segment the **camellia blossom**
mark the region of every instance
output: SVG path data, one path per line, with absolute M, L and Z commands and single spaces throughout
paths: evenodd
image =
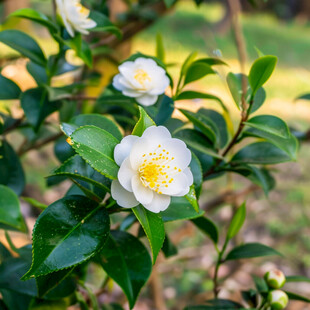
M 88 34 L 90 33 L 86 30 L 96 27 L 96 22 L 89 18 L 90 11 L 81 4 L 79 0 L 56 0 L 57 7 L 57 11 L 61 17 L 66 28 L 71 37 L 74 37 L 74 30 L 75 30 L 83 34 Z
M 170 82 L 165 70 L 156 63 L 153 59 L 140 57 L 133 61 L 127 61 L 119 66 L 119 74 L 116 75 L 113 80 L 113 87 L 120 91 L 126 96 L 135 98 L 136 101 L 142 105 L 147 106 L 155 104 L 159 95 L 163 94 L 170 83 Z
M 189 166 L 191 159 L 191 153 L 184 142 L 178 139 L 172 138 L 170 132 L 163 126 L 152 126 L 147 128 L 141 137 L 130 135 L 122 139 L 121 143 L 116 146 L 114 152 L 114 158 L 116 162 L 120 167 L 118 174 L 118 179 L 112 181 L 111 194 L 120 206 L 126 208 L 131 208 L 136 206 L 140 203 L 147 209 L 152 212 L 157 213 L 168 208 L 171 200 L 171 196 L 183 196 L 188 193 L 193 182 L 193 176 Z

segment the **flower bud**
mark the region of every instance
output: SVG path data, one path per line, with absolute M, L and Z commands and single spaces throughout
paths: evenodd
M 280 290 L 272 290 L 274 291 L 270 291 L 268 295 L 268 300 L 270 304 L 272 310 L 280 310 L 285 309 L 285 308 L 287 305 L 289 300 L 287 294 L 284 292 Z
M 274 270 L 267 272 L 264 277 L 269 287 L 276 289 L 278 289 L 282 287 L 285 283 L 286 279 L 285 276 L 282 271 L 278 270 Z

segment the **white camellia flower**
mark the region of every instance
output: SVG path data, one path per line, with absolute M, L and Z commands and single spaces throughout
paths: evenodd
M 140 57 L 133 61 L 127 61 L 119 66 L 119 74 L 116 75 L 113 80 L 113 87 L 120 91 L 126 96 L 135 98 L 136 101 L 142 105 L 147 106 L 155 104 L 159 95 L 163 94 L 170 83 L 170 82 L 165 70 L 156 63 L 153 59 Z
M 89 18 L 90 11 L 81 4 L 79 0 L 56 0 L 57 10 L 62 19 L 65 26 L 67 30 L 71 37 L 74 37 L 74 30 L 75 30 L 83 34 L 90 34 L 87 30 L 93 28 L 97 25 L 96 22 Z
M 114 152 L 114 158 L 116 162 L 120 167 L 118 174 L 118 179 L 112 181 L 111 194 L 120 206 L 126 208 L 131 208 L 136 206 L 140 203 L 147 209 L 152 212 L 157 213 L 168 208 L 172 196 L 185 196 L 189 191 L 190 187 L 193 183 L 193 176 L 189 166 L 191 159 L 191 153 L 183 141 L 171 137 L 170 132 L 163 126 L 152 126 L 147 128 L 141 137 L 130 135 L 122 139 L 121 143 L 116 146 Z

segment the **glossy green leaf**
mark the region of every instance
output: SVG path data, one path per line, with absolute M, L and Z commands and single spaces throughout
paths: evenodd
M 131 309 L 133 308 L 141 289 L 145 284 L 151 273 L 152 267 L 152 263 L 148 252 L 142 243 L 135 237 L 125 232 L 119 231 L 112 231 L 111 236 L 101 251 L 100 258 L 100 263 L 109 276 L 122 288 L 128 299 Z
M 190 66 L 194 61 L 197 56 L 198 53 L 196 51 L 189 54 L 189 55 L 186 59 L 182 65 L 180 73 L 180 78 L 181 78 L 185 75 L 187 74 L 188 69 Z
M 0 223 L 4 224 L 8 226 L 23 232 L 27 232 L 27 228 L 21 212 L 19 200 L 16 194 L 10 188 L 6 186 L 0 185 Z
M 287 295 L 289 299 L 289 300 L 293 300 L 302 301 L 308 303 L 310 303 L 310 299 L 307 297 L 302 296 L 298 294 L 292 292 L 284 291 Z
M 220 59 L 218 58 L 202 58 L 197 60 L 193 63 L 202 63 L 206 64 L 210 66 L 219 65 L 223 65 L 228 66 L 228 64 Z
M 147 209 L 140 205 L 132 209 L 136 217 L 140 223 L 149 241 L 151 247 L 153 260 L 152 259 L 154 265 L 157 257 L 163 245 L 165 237 L 165 231 L 163 221 L 161 215 L 147 210 Z
M 48 78 L 46 69 L 43 67 L 32 61 L 29 61 L 26 66 L 27 70 L 32 76 L 35 80 L 38 86 L 45 84 L 48 82 Z
M 20 88 L 19 87 L 16 83 L 0 74 L 0 100 L 4 100 L 19 99 L 21 92 Z
M 195 190 L 195 188 L 193 184 L 190 188 L 189 193 L 184 196 L 187 200 L 192 206 L 197 213 L 199 213 L 199 206 L 196 195 Z
M 0 184 L 5 185 L 12 189 L 18 196 L 23 192 L 25 184 L 25 177 L 23 169 L 21 165 L 20 160 L 14 150 L 6 141 L 2 141 L 2 145 L 0 145 Z
M 29 8 L 23 8 L 18 10 L 17 10 L 10 14 L 9 17 L 17 17 L 26 19 L 31 20 L 40 24 L 46 27 L 53 33 L 53 32 L 57 32 L 58 29 L 50 19 L 42 13 L 33 9 Z
M 71 304 L 71 299 L 69 298 L 62 298 L 64 299 L 54 300 L 47 300 L 33 299 L 30 304 L 29 306 L 29 310 L 67 310 L 68 308 Z
M 264 278 L 263 277 L 259 277 L 255 275 L 252 275 L 252 278 L 255 284 L 256 288 L 259 293 L 265 293 L 269 291 L 269 288 Z
M 218 243 L 219 235 L 218 229 L 216 225 L 209 219 L 203 216 L 191 220 L 197 228 L 198 228 L 204 233 L 216 244 Z
M 172 242 L 167 234 L 166 234 L 162 249 L 163 252 L 166 258 L 168 258 L 177 254 L 178 252 L 177 248 Z
M 29 281 L 21 281 L 20 279 L 23 274 L 29 269 L 30 262 L 24 259 L 20 258 L 10 258 L 4 262 L 0 267 L 0 290 L 3 289 L 9 290 L 18 293 L 28 295 L 33 297 L 37 296 L 37 291 L 36 284 L 34 279 L 30 279 Z
M 31 37 L 23 32 L 16 30 L 5 30 L 0 32 L 0 42 L 5 44 L 12 48 L 39 65 L 45 67 L 47 63 L 45 56 L 36 41 Z
M 91 11 L 89 17 L 97 23 L 96 27 L 89 29 L 90 32 L 101 32 L 99 33 L 106 32 L 113 33 L 117 38 L 121 39 L 122 35 L 122 34 L 119 28 L 112 23 L 108 17 L 101 13 L 97 11 Z
M 185 76 L 184 85 L 191 83 L 204 77 L 207 75 L 211 74 L 215 74 L 215 72 L 208 64 L 200 63 L 196 63 L 194 62 L 189 66 Z
M 174 101 L 169 97 L 165 95 L 160 98 L 156 104 L 157 106 L 156 112 L 157 112 L 155 116 L 154 115 L 154 120 L 157 125 L 161 125 L 171 118 L 172 114 L 174 111 Z
M 110 222 L 108 214 L 105 208 L 97 204 L 97 203 L 82 196 L 66 196 L 49 206 L 44 212 L 40 214 L 33 231 L 33 258 L 32 265 L 29 271 L 23 277 L 23 281 L 33 276 L 37 277 L 67 268 L 72 267 L 85 261 L 95 255 L 102 247 L 108 238 L 110 229 Z
M 9 250 L 0 242 L 0 264 L 1 264 L 6 260 L 11 257 L 12 257 L 12 256 Z
M 291 161 L 291 158 L 287 154 L 287 153 L 272 144 L 268 142 L 255 142 L 257 143 L 250 144 L 246 146 L 233 156 L 231 162 L 235 164 L 245 163 L 252 164 L 273 164 Z
M 215 126 L 215 124 L 212 124 L 205 119 L 201 114 L 181 109 L 180 110 L 187 118 L 187 119 L 195 125 L 210 141 L 210 142 L 215 143 L 216 139 L 216 133 L 214 132 Z
M 41 299 L 45 294 L 47 299 L 58 299 L 69 296 L 73 293 L 76 288 L 75 283 L 73 279 L 68 277 L 74 269 L 73 268 L 66 269 L 51 273 L 47 275 L 35 278 L 38 291 L 38 295 Z
M 107 177 L 112 179 L 116 179 L 119 167 L 114 160 L 114 148 L 120 142 L 108 132 L 104 130 L 94 126 L 85 126 L 79 128 L 71 135 L 70 140 L 70 144 L 80 156 L 96 170 Z
M 200 210 L 197 213 L 192 206 L 185 197 L 171 197 L 171 202 L 169 206 L 166 210 L 161 212 L 162 220 L 165 222 L 175 221 L 178 220 L 193 219 L 202 216 L 204 213 L 204 211 Z
M 161 34 L 159 32 L 156 36 L 156 57 L 162 61 L 164 64 L 165 62 L 165 51 L 163 42 L 163 38 Z
M 90 48 L 89 44 L 82 39 L 82 35 L 80 33 L 76 33 L 74 37 L 67 41 L 66 42 L 66 43 L 69 47 L 75 51 L 77 56 L 82 59 L 89 68 L 92 68 L 93 63 L 93 59 L 92 52 Z
M 288 127 L 286 123 L 281 119 L 275 116 L 269 115 L 260 115 L 254 117 L 250 119 L 246 122 L 243 123 L 247 125 L 247 126 L 255 128 L 268 133 L 282 138 L 287 139 L 290 137 L 290 132 Z
M 182 129 L 184 130 L 177 131 L 174 135 L 175 137 L 180 139 L 184 141 L 191 150 L 200 152 L 204 154 L 208 155 L 212 157 L 222 159 L 222 158 L 216 151 L 210 143 L 199 131 L 190 129 Z
M 63 163 L 76 154 L 75 150 L 69 145 L 67 141 L 67 137 L 63 136 L 56 140 L 56 141 L 54 145 L 54 151 L 55 155 L 59 161 Z
M 142 136 L 143 132 L 149 127 L 156 125 L 154 122 L 148 115 L 143 108 L 139 106 L 140 117 L 134 128 L 132 132 L 132 135 Z
M 234 216 L 233 217 L 227 232 L 227 238 L 230 239 L 236 236 L 239 231 L 242 227 L 244 223 L 246 215 L 246 206 L 245 201 L 238 209 Z
M 234 248 L 228 253 L 225 260 L 233 260 L 249 258 L 262 257 L 264 256 L 281 255 L 280 253 L 272 248 L 262 244 L 258 243 L 248 243 L 241 245 Z
M 291 133 L 288 138 L 283 138 L 255 128 L 248 128 L 250 129 L 246 129 L 243 133 L 243 137 L 257 137 L 262 138 L 273 144 L 279 148 L 287 154 L 291 159 L 292 160 L 296 160 L 297 158 L 298 146 L 298 141 L 295 136 L 294 137 Z
M 249 82 L 251 86 L 253 94 L 255 94 L 260 87 L 261 87 L 265 84 L 272 74 L 275 68 L 277 61 L 277 57 L 267 55 L 269 56 L 264 56 L 257 59 L 253 64 L 250 70 L 249 75 Z
M 241 309 L 245 309 L 240 304 L 230 300 L 222 299 L 216 299 L 212 300 L 208 300 L 206 305 L 190 306 L 187 307 L 183 310 L 228 310 Z
M 241 99 L 242 91 L 242 75 L 238 74 L 235 74 L 231 72 L 229 72 L 226 78 L 227 83 L 231 94 L 236 105 L 239 110 L 240 110 Z
M 216 111 L 210 109 L 206 109 L 202 108 L 203 109 L 199 109 L 197 113 L 201 115 L 211 124 L 215 127 L 216 139 L 216 144 L 218 148 L 224 148 L 226 145 L 228 141 L 228 130 L 227 125 L 225 119 L 221 114 Z
M 191 166 L 189 166 L 194 178 L 194 182 L 195 194 L 198 200 L 202 189 L 203 180 L 203 176 L 202 167 L 200 162 L 196 155 L 193 152 L 192 154 L 192 159 L 190 165 Z
M 307 276 L 294 275 L 292 276 L 286 276 L 286 282 L 310 282 L 310 278 L 306 277 Z
M 17 293 L 9 290 L 1 289 L 0 291 L 4 302 L 7 307 L 5 310 L 11 310 L 9 309 L 19 310 L 23 310 L 27 309 L 28 310 L 30 304 L 34 297 L 24 294 Z
M 254 113 L 255 112 L 263 105 L 266 99 L 266 92 L 262 87 L 258 89 L 258 90 L 254 96 L 254 97 L 251 109 L 250 110 L 250 114 Z M 248 96 L 251 91 L 250 87 L 248 90 Z
M 90 166 L 78 155 L 75 155 L 69 159 L 61 166 L 53 171 L 49 178 L 62 177 L 64 176 L 72 179 L 84 181 L 104 190 L 106 192 L 110 192 L 110 187 L 111 183 L 109 179 L 106 178 L 95 170 Z
M 198 99 L 202 99 L 213 100 L 219 103 L 222 108 L 226 111 L 228 110 L 220 98 L 214 95 L 210 94 L 193 91 L 185 91 L 181 93 L 175 98 L 176 101 L 181 100 L 187 100 Z
M 60 108 L 61 104 L 59 101 L 51 102 L 48 99 L 47 92 L 43 87 L 36 88 L 30 89 L 24 92 L 21 96 L 21 105 L 26 115 L 28 122 L 33 126 L 35 131 L 39 130 L 40 126 L 47 116 L 48 116 Z

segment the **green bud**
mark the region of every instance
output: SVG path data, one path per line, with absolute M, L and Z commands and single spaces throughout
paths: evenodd
M 280 310 L 285 309 L 285 308 L 287 305 L 289 300 L 287 294 L 284 292 L 280 290 L 272 290 L 274 291 L 270 291 L 267 298 L 270 304 L 272 310 Z
M 267 282 L 268 286 L 272 288 L 277 289 L 282 288 L 285 283 L 286 279 L 285 276 L 282 271 L 278 270 L 274 270 L 267 272 L 264 277 L 266 282 Z

